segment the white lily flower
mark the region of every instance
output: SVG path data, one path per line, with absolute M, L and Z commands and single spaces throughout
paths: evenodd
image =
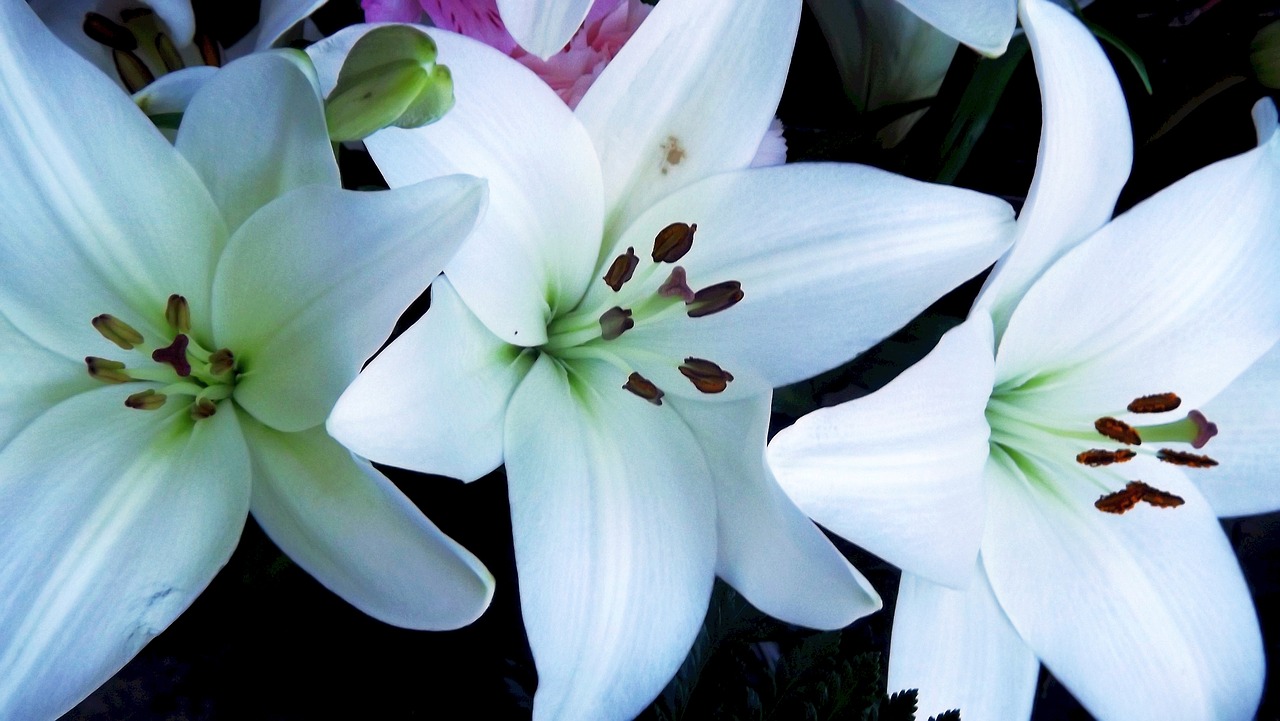
M 997 266 L 967 321 L 946 335 L 931 354 L 880 391 L 855 402 L 813 413 L 774 437 L 768 458 L 785 489 L 816 521 L 904 568 L 893 630 L 889 687 L 918 687 L 925 712 L 957 707 L 970 719 L 1026 719 L 1030 711 L 1041 662 L 1099 719 L 1248 719 L 1257 707 L 1264 675 L 1260 633 L 1248 590 L 1216 516 L 1280 508 L 1272 454 L 1264 473 L 1261 461 L 1274 446 L 1277 416 L 1256 388 L 1274 388 L 1280 330 L 1280 143 L 1271 102 L 1258 104 L 1259 148 L 1200 170 L 1108 222 L 1132 158 L 1128 119 L 1119 86 L 1101 50 L 1080 22 L 1044 0 L 1024 0 L 1020 11 L 1037 64 L 1045 110 L 1037 170 L 1013 248 Z M 1222 464 L 1212 469 L 1200 451 L 1220 414 L 1221 437 L 1204 449 Z
M 455 628 L 479 616 L 492 594 L 492 578 L 474 557 L 440 532 L 391 483 L 328 436 L 321 425 L 337 397 L 392 327 L 398 315 L 457 248 L 484 204 L 484 184 L 459 176 L 383 193 L 341 191 L 319 99 L 294 61 L 273 53 L 246 58 L 221 71 L 194 100 L 172 146 L 118 88 L 50 34 L 23 0 L 0 0 L 0 164 L 9 169 L 0 180 L 0 273 L 0 341 L 6 368 L 0 384 L 0 719 L 54 719 L 108 678 L 191 603 L 233 552 L 248 512 L 299 565 L 358 608 L 386 622 L 414 628 Z
M 771 389 L 833 367 L 886 336 L 946 291 L 984 267 L 1008 246 L 1012 211 L 997 199 L 853 165 L 809 164 L 748 169 L 781 95 L 799 19 L 800 2 L 663 0 L 573 110 L 527 68 L 486 44 L 437 29 L 431 33 L 454 76 L 458 104 L 428 129 L 380 131 L 365 142 L 392 187 L 466 169 L 490 180 L 491 204 L 472 238 L 433 286 L 433 305 L 426 315 L 371 363 L 336 405 L 328 429 L 357 453 L 389 464 L 473 480 L 506 463 L 523 616 L 539 677 L 535 718 L 629 718 L 643 709 L 677 670 L 702 623 L 717 573 L 764 612 L 807 627 L 838 628 L 880 607 L 879 598 L 807 518 L 785 499 L 763 462 Z M 362 30 L 350 29 L 314 46 L 323 85 L 332 83 L 342 56 Z

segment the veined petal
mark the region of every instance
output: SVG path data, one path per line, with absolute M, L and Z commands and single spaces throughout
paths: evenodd
M 1021 453 L 1014 458 L 997 450 L 1001 473 L 988 484 L 989 509 L 982 556 L 994 592 L 1016 630 L 1051 672 L 1097 718 L 1252 719 L 1263 687 L 1264 665 L 1260 631 L 1247 588 L 1233 552 L 1206 500 L 1179 470 L 1143 456 L 1125 465 L 1125 474 L 1186 499 L 1178 508 L 1157 508 L 1142 504 L 1122 515 L 1102 513 L 1092 506 L 1100 494 L 1100 478 L 1122 487 L 1121 478 L 1072 463 L 1071 458 L 1051 463 Z
M 493 578 L 479 560 L 439 530 L 416 506 L 366 461 L 357 460 L 320 427 L 294 433 L 281 433 L 248 419 L 244 425 L 254 466 L 251 513 L 277 545 L 321 583 L 364 612 L 389 624 L 421 630 L 454 629 L 474 621 L 486 608 L 493 593 Z
M 1280 338 L 1280 184 L 1280 137 L 1273 136 L 1264 146 L 1194 172 L 1111 222 L 1045 272 L 1014 312 L 997 357 L 997 383 L 1011 388 L 1035 378 L 1035 383 L 1019 391 L 1021 404 L 1049 418 L 1076 418 L 1122 413 L 1129 400 L 1151 393 L 1175 392 L 1187 408 L 1196 408 L 1217 394 Z
M 194 423 L 181 408 L 140 411 L 125 409 L 121 389 L 114 385 L 79 394 L 49 410 L 0 452 L 0 581 L 5 590 L 0 607 L 0 717 L 16 719 L 55 718 L 112 675 L 191 603 L 232 553 L 248 511 L 250 467 L 235 413 L 227 403 L 214 417 Z
M 716 173 L 749 167 L 778 107 L 797 30 L 801 3 L 797 0 L 754 0 L 734 2 L 706 2 L 702 0 L 665 0 L 649 16 L 592 85 L 574 111 L 591 134 L 603 172 L 606 239 L 617 238 L 640 213 L 671 192 Z
M 496 0 L 503 22 L 512 36 L 523 48 L 545 60 L 556 53 L 561 51 L 582 24 L 592 6 L 592 0 Z
M 538 360 L 512 398 L 506 426 L 506 457 L 515 551 L 524 621 L 540 681 L 534 704 L 534 719 L 630 719 L 642 710 L 676 672 L 692 644 L 706 613 L 715 567 L 715 503 L 707 466 L 687 427 L 670 407 L 654 407 L 622 390 L 611 369 L 580 362 L 567 369 L 545 354 Z
M 391 191 L 361 192 L 309 185 L 278 199 L 251 217 L 231 239 L 215 280 L 214 331 L 219 343 L 235 352 L 241 374 L 234 398 L 254 417 L 276 430 L 295 431 L 321 424 L 361 366 L 393 329 L 396 320 L 452 255 L 472 227 L 484 203 L 484 183 L 476 178 L 454 175 Z
M 956 3 L 949 0 L 897 0 L 926 22 L 978 52 L 988 56 L 998 56 L 1005 51 L 1014 31 L 1017 18 L 1017 4 L 1015 0 L 984 0 Z
M 491 203 L 469 240 L 447 267 L 449 276 L 468 306 L 495 335 L 509 343 L 533 347 L 546 342 L 545 327 L 557 310 L 564 312 L 577 303 L 589 281 L 599 253 L 603 203 L 599 166 L 588 134 L 558 96 L 545 83 L 520 63 L 477 41 L 434 28 L 429 32 L 439 48 L 439 61 L 451 69 L 458 102 L 439 122 L 412 131 L 389 127 L 364 141 L 392 188 L 451 173 L 469 173 L 489 180 Z M 367 26 L 339 33 L 309 48 L 326 89 L 333 87 L 341 60 Z
M 1019 218 L 1018 236 L 1008 256 L 996 267 L 977 305 L 991 308 L 998 338 L 1003 335 L 1010 313 L 1031 284 L 1057 259 L 1108 221 L 1132 163 L 1133 144 L 1126 104 L 1114 70 L 1092 33 L 1066 10 L 1046 0 L 1023 0 L 1021 13 L 1039 78 L 1043 110 L 1043 118 L 1036 169 L 1028 196 Z
M 4 348 L 5 370 L 0 376 L 0 449 L 40 414 L 78 392 L 96 387 L 97 383 L 90 378 L 81 359 L 67 358 L 41 346 L 16 328 L 0 312 L 0 348 Z
M 918 716 L 930 717 L 951 709 L 960 709 L 965 719 L 1029 720 L 1038 679 L 1039 661 L 1027 647 L 1000 608 L 981 565 L 974 581 L 964 591 L 943 587 L 904 571 L 894 609 L 887 687 L 889 691 L 918 688 Z
M 785 495 L 765 463 L 763 446 L 768 432 L 771 393 L 734 403 L 714 404 L 675 398 L 668 400 L 692 430 L 707 459 L 716 493 L 718 549 L 717 574 L 741 593 L 754 607 L 784 621 L 822 629 L 837 629 L 882 608 L 882 600 L 867 580 L 846 560 L 814 524 Z
M 431 310 L 380 353 L 341 396 L 327 422 L 330 433 L 357 454 L 390 465 L 472 481 L 496 469 L 503 461 L 503 424 L 510 398 L 533 362 L 533 356 L 496 338 L 468 309 L 443 275 L 432 284 Z
M 293 27 L 308 17 L 329 0 L 265 0 L 262 4 L 257 25 L 253 30 L 228 50 L 228 54 L 234 57 L 270 48 Z
M 119 21 L 119 11 L 126 8 L 142 6 L 150 6 L 168 28 L 170 38 L 177 47 L 189 45 L 192 41 L 195 29 L 195 15 L 189 0 L 33 0 L 31 6 L 48 27 L 60 40 L 99 68 L 118 84 L 117 74 L 109 49 L 86 36 L 83 30 L 86 12 L 95 12 L 105 15 L 114 21 Z
M 777 434 L 769 445 L 768 459 L 782 487 L 806 514 L 837 534 L 852 541 L 908 572 L 953 587 L 964 587 L 972 575 L 982 535 L 985 508 L 983 470 L 987 461 L 990 430 L 984 415 L 994 374 L 990 320 L 981 312 L 946 334 L 930 354 L 877 392 L 837 406 L 816 410 Z
M 676 311 L 636 327 L 613 343 L 635 356 L 640 372 L 667 392 L 706 398 L 675 370 L 679 360 L 689 356 L 713 360 L 736 377 L 723 398 L 743 397 L 807 378 L 838 365 L 892 333 L 946 292 L 981 271 L 1006 249 L 1013 229 L 1011 209 L 1001 200 L 968 191 L 919 182 L 868 167 L 844 164 L 799 164 L 722 174 L 675 193 L 640 217 L 618 243 L 618 249 L 651 247 L 655 234 L 674 221 L 699 224 L 692 249 L 680 262 L 693 289 L 735 279 L 742 283 L 743 300 L 725 311 L 693 320 Z M 597 280 L 588 299 L 607 297 L 609 288 Z
M 11 220 L 8 229 L 0 235 L 0 303 L 12 324 L 48 349 L 72 358 L 95 352 L 104 342 L 88 323 L 97 314 L 115 313 L 148 336 L 161 322 L 165 299 L 174 292 L 186 295 L 194 308 L 206 307 L 213 262 L 226 234 L 217 210 L 197 176 L 127 95 L 50 34 L 24 2 L 4 2 L 0 4 L 0 128 L 0 167 L 12 169 L 0 177 L 0 216 Z
M 201 176 L 220 209 L 229 229 L 236 230 L 256 211 L 276 198 L 305 185 L 341 186 L 321 103 L 307 76 L 289 59 L 273 53 L 261 53 L 229 64 L 209 79 L 187 108 L 177 135 L 176 146 Z

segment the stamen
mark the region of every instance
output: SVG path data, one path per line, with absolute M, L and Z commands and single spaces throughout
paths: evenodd
M 92 40 L 111 49 L 129 52 L 135 50 L 138 46 L 136 38 L 130 30 L 95 12 L 87 12 L 82 25 L 83 33 Z
M 704 393 L 711 394 L 723 392 L 727 387 L 728 383 L 734 380 L 733 375 L 721 368 L 716 364 L 710 361 L 688 356 L 678 369 L 685 377 L 689 379 L 698 390 Z
M 179 377 L 188 377 L 191 373 L 191 367 L 187 357 L 187 348 L 189 344 L 189 338 L 185 335 L 179 333 L 168 347 L 155 350 L 152 354 L 152 360 L 161 363 L 169 363 L 173 368 Z
M 606 341 L 613 340 L 621 336 L 623 332 L 632 328 L 635 324 L 631 316 L 633 311 L 614 306 L 600 316 L 601 338 Z
M 1216 425 L 1208 420 L 1199 410 L 1193 410 L 1188 413 L 1187 419 L 1194 423 L 1198 427 L 1198 432 L 1195 438 L 1191 443 L 1193 448 L 1200 449 L 1209 442 L 1209 440 L 1218 434 L 1218 429 Z
M 1142 501 L 1156 507 L 1163 508 L 1178 507 L 1185 503 L 1184 499 L 1174 494 L 1157 489 L 1145 484 L 1141 484 L 1143 487 Z
M 1174 410 L 1181 405 L 1181 400 L 1175 393 L 1162 393 L 1139 397 L 1128 404 L 1127 410 L 1134 413 L 1158 413 Z
M 740 282 L 731 280 L 716 284 L 697 291 L 687 311 L 687 315 L 692 318 L 697 318 L 713 314 L 728 309 L 743 299 L 744 295 Z
M 134 380 L 129 374 L 122 372 L 126 367 L 124 363 L 98 357 L 89 356 L 84 359 L 90 376 L 97 380 L 108 383 L 125 383 Z
M 233 370 L 235 363 L 234 354 L 228 348 L 222 348 L 210 355 L 209 361 L 209 367 L 210 373 L 216 376 L 221 376 Z
M 625 253 L 616 257 L 603 278 L 604 282 L 615 292 L 619 291 L 626 282 L 631 279 L 639 261 L 638 257 L 634 253 L 634 247 L 628 247 Z
M 194 43 L 198 49 L 203 63 L 207 66 L 212 67 L 221 67 L 222 63 L 221 51 L 216 41 L 206 33 L 198 29 L 193 39 Z
M 679 298 L 687 304 L 692 302 L 697 294 L 688 286 L 686 272 L 681 266 L 677 266 L 672 269 L 670 276 L 658 289 L 658 295 L 665 297 L 674 297 Z
M 165 314 L 166 321 L 173 330 L 179 333 L 189 333 L 191 326 L 191 320 L 189 304 L 183 295 L 173 294 L 168 299 Z
M 109 314 L 103 314 L 93 318 L 90 323 L 102 336 L 124 350 L 131 350 L 143 342 L 144 338 L 138 331 L 123 321 Z
M 165 33 L 161 32 L 156 35 L 154 43 L 156 51 L 165 67 L 167 72 L 171 72 L 185 68 L 185 63 L 182 59 L 177 49 L 169 38 Z
M 168 397 L 152 389 L 148 389 L 133 394 L 127 397 L 125 401 L 126 406 L 133 409 L 144 410 L 156 410 L 163 406 Z
M 661 262 L 674 263 L 684 256 L 691 248 L 697 226 L 696 222 L 692 225 L 680 222 L 676 222 L 665 227 L 656 235 L 652 256 L 654 262 Z
M 661 406 L 664 392 L 654 384 L 637 373 L 632 372 L 623 388 L 657 406 Z
M 190 408 L 190 415 L 193 420 L 201 420 L 206 419 L 215 415 L 217 408 L 216 404 L 211 400 L 207 398 L 197 398 Z
M 1206 455 L 1201 455 L 1178 451 L 1170 449 L 1160 449 L 1157 454 L 1157 458 L 1162 461 L 1176 465 L 1184 466 L 1194 468 L 1207 468 L 1217 466 L 1219 462 Z
M 1176 507 L 1184 504 L 1185 500 L 1176 495 L 1155 488 L 1141 481 L 1129 481 L 1124 489 L 1101 497 L 1095 502 L 1095 506 L 1098 510 L 1109 513 L 1122 514 L 1133 508 L 1140 501 L 1145 502 L 1155 507 L 1164 508 Z
M 142 60 L 131 52 L 113 49 L 112 56 L 118 75 L 130 93 L 135 93 L 141 90 L 155 80 L 154 75 Z
M 1076 457 L 1077 462 L 1090 467 L 1096 467 L 1129 461 L 1136 456 L 1135 452 L 1127 449 L 1115 450 L 1092 449 L 1079 453 Z
M 1141 439 L 1136 430 L 1127 424 L 1112 417 L 1103 417 L 1095 421 L 1095 429 L 1102 435 L 1115 441 L 1129 445 L 1141 445 Z

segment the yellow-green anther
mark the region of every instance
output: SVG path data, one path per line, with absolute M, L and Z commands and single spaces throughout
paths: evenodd
M 181 57 L 177 49 L 169 38 L 167 34 L 161 32 L 156 35 L 154 42 L 157 53 L 165 67 L 166 71 L 171 72 L 185 68 L 185 63 Z
M 234 367 L 235 363 L 234 354 L 229 349 L 223 348 L 211 354 L 209 358 L 209 372 L 215 376 L 221 376 L 231 371 Z
M 377 28 L 364 35 L 352 48 L 339 74 L 337 83 L 326 100 L 326 118 L 331 139 L 337 141 L 362 139 L 385 127 L 417 128 L 439 120 L 452 107 L 454 100 L 451 75 L 447 68 L 435 63 L 437 52 L 435 44 L 425 33 L 407 26 L 397 25 Z
M 168 299 L 165 312 L 165 317 L 169 327 L 179 333 L 189 333 L 191 326 L 191 320 L 189 304 L 183 295 L 173 294 Z
M 193 420 L 201 420 L 206 419 L 215 415 L 217 408 L 216 404 L 211 400 L 207 398 L 197 398 L 190 408 L 190 415 Z
M 1263 27 L 1252 40 L 1250 59 L 1255 73 L 1260 83 L 1268 88 L 1280 89 L 1280 19 Z
M 129 395 L 125 401 L 125 405 L 131 409 L 146 410 L 156 410 L 163 406 L 168 397 L 152 389 L 148 389 Z
M 131 51 L 137 49 L 137 40 L 130 30 L 95 12 L 87 12 L 82 27 L 86 36 L 98 43 L 114 50 Z
M 98 357 L 91 356 L 84 358 L 90 376 L 97 380 L 108 383 L 125 383 L 134 380 L 128 373 L 124 372 L 125 364 L 121 362 Z
M 113 50 L 112 55 L 118 75 L 128 91 L 132 93 L 138 92 L 154 81 L 154 75 L 142 60 L 130 51 Z
M 142 343 L 144 339 L 142 335 L 130 325 L 110 314 L 103 314 L 93 318 L 91 324 L 102 336 L 124 350 L 131 350 L 136 346 Z

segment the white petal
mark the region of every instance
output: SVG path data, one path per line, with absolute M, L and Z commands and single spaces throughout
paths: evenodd
M 296 433 L 280 433 L 247 419 L 245 428 L 255 469 L 251 506 L 252 514 L 276 544 L 321 583 L 364 612 L 384 622 L 413 629 L 434 630 L 453 629 L 474 621 L 486 608 L 493 593 L 493 579 L 479 560 L 443 533 L 389 481 L 365 461 L 356 460 L 320 427 Z
M 496 0 L 503 23 L 514 39 L 525 49 L 544 60 L 561 51 L 582 24 L 592 6 L 592 0 Z
M 506 456 L 514 542 L 523 617 L 540 681 L 534 705 L 534 719 L 630 719 L 657 695 L 682 663 L 704 618 L 714 576 L 715 552 L 714 499 L 705 463 L 686 426 L 670 407 L 654 407 L 622 390 L 611 369 L 575 363 L 572 378 L 550 357 L 542 356 L 514 395 L 507 421 Z
M 176 146 L 199 173 L 221 209 L 228 227 L 234 231 L 251 215 L 273 199 L 308 184 L 340 186 L 337 166 L 327 132 L 322 105 L 306 75 L 291 60 L 273 53 L 262 53 L 231 63 L 209 80 L 187 108 L 178 132 Z
M 161 76 L 141 90 L 133 95 L 134 102 L 149 116 L 174 113 L 184 113 L 199 90 L 214 76 L 219 72 L 220 68 L 208 66 L 196 66 L 181 69 Z M 240 137 L 236 143 L 237 147 L 245 142 L 246 138 Z M 225 156 L 226 148 L 221 148 Z M 257 140 L 256 136 L 248 139 Z
M 989 428 L 984 414 L 994 375 L 990 322 L 982 314 L 945 334 L 931 353 L 876 393 L 834 407 L 819 409 L 779 432 L 770 443 L 768 460 L 783 488 L 804 512 L 835 533 L 854 542 L 905 570 L 952 587 L 964 587 L 972 575 L 982 534 L 984 509 L 983 468 L 987 461 Z
M 439 47 L 439 61 L 451 68 L 457 103 L 440 122 L 416 130 L 385 129 L 364 141 L 392 188 L 449 173 L 469 173 L 489 180 L 491 204 L 469 240 L 448 267 L 449 277 L 470 308 L 495 335 L 509 343 L 534 347 L 545 342 L 545 325 L 555 312 L 571 309 L 585 289 L 600 251 L 602 195 L 598 163 L 588 135 L 569 109 L 545 83 L 520 63 L 477 41 L 434 28 L 429 32 Z M 348 30 L 310 47 L 324 88 L 332 88 L 339 62 L 361 31 Z
M 1038 73 L 1043 109 L 1037 164 L 1031 188 L 1019 218 L 1019 233 L 1009 254 L 992 274 L 978 304 L 991 307 L 999 339 L 1018 300 L 1051 263 L 1107 222 L 1132 164 L 1132 138 L 1126 104 L 1113 68 L 1092 33 L 1066 10 L 1044 0 L 1025 0 L 1022 5 L 1022 15 Z
M 292 28 L 325 4 L 329 0 L 265 0 L 261 5 L 258 25 L 228 51 L 228 55 L 235 57 L 251 52 L 264 50 L 271 47 Z
M 0 376 L 0 450 L 4 447 L 16 434 L 47 409 L 61 402 L 75 393 L 93 388 L 98 385 L 87 373 L 83 361 L 78 358 L 68 358 L 47 349 L 18 330 L 0 312 L 0 348 L 4 348 L 5 371 Z
M 1149 393 L 1177 392 L 1186 408 L 1194 408 L 1212 398 L 1280 338 L 1280 203 L 1280 137 L 1274 137 L 1262 147 L 1195 172 L 1117 218 L 1049 269 L 1016 309 L 997 356 L 997 382 L 1011 387 L 1038 376 L 1036 386 L 1020 391 L 1025 407 L 1051 418 L 1090 419 L 1121 412 L 1130 400 Z
M 692 251 L 680 261 L 694 290 L 728 280 L 740 280 L 745 300 L 725 311 L 692 320 L 678 310 L 632 329 L 615 341 L 615 347 L 633 355 L 641 373 L 669 393 L 700 395 L 675 369 L 688 356 L 712 360 L 736 376 L 725 399 L 758 393 L 812 376 L 846 361 L 896 330 L 946 292 L 980 272 L 1006 249 L 1013 227 L 1010 208 L 999 199 L 949 187 L 926 184 L 867 167 L 847 164 L 799 164 L 722 174 L 678 192 L 642 215 L 619 243 L 619 250 L 634 246 L 647 263 L 654 236 L 670 222 L 698 223 Z M 584 306 L 603 305 L 613 291 L 597 279 Z
M 1234 554 L 1207 502 L 1179 470 L 1143 456 L 1124 465 L 1124 477 L 1080 466 L 1068 458 L 1047 462 L 1022 453 L 1015 464 L 997 450 L 1003 471 L 988 484 L 989 509 L 982 558 L 996 596 L 1017 631 L 1045 665 L 1094 716 L 1101 718 L 1250 719 L 1257 707 L 1265 675 L 1261 637 L 1250 596 Z M 1102 486 L 1121 487 L 1125 478 L 1139 478 L 1186 501 L 1178 508 L 1157 508 L 1144 504 L 1122 515 L 1106 514 L 1093 507 Z
M 649 16 L 592 85 L 575 110 L 590 133 L 600 158 L 605 190 L 606 234 L 611 239 L 626 229 L 637 215 L 671 192 L 716 173 L 748 167 L 776 111 L 795 40 L 801 3 L 788 1 L 710 2 L 703 0 L 665 0 Z
M 1275 102 L 1269 98 L 1265 97 L 1255 103 L 1252 110 L 1252 114 L 1256 129 L 1259 146 L 1267 143 L 1277 134 L 1279 122 Z
M 767 394 L 727 405 L 672 398 L 668 400 L 693 431 L 708 461 L 716 493 L 718 549 L 717 574 L 736 589 L 756 608 L 784 621 L 822 629 L 837 629 L 882 608 L 881 599 L 866 579 L 846 561 L 819 529 L 787 498 L 764 462 L 764 446 L 768 429 L 771 395 Z
M 980 53 L 990 56 L 998 56 L 1005 51 L 1014 31 L 1017 17 L 1017 3 L 1013 0 L 970 0 L 961 4 L 950 0 L 897 0 L 928 23 Z
M 76 395 L 39 418 L 0 454 L 0 583 L 5 590 L 0 611 L 0 717 L 8 719 L 55 718 L 112 675 L 191 603 L 231 555 L 248 511 L 250 467 L 233 406 L 224 403 L 214 417 L 195 423 L 179 406 L 148 412 L 125 409 L 121 387 L 111 386 Z
M 214 259 L 226 237 L 216 209 L 191 168 L 121 90 L 56 40 L 23 2 L 3 2 L 0 11 L 0 166 L 13 171 L 0 174 L 0 215 L 11 224 L 0 236 L 0 305 L 14 326 L 55 352 L 72 357 L 106 352 L 112 346 L 94 332 L 88 321 L 100 313 L 117 314 L 146 335 L 153 334 L 168 295 L 185 294 L 195 308 L 205 308 Z
M 392 191 L 360 192 L 320 186 L 302 187 L 267 206 L 249 219 L 230 241 L 215 281 L 214 331 L 219 344 L 234 351 L 242 374 L 234 398 L 257 419 L 278 430 L 295 431 L 321 424 L 363 363 L 389 334 L 399 316 L 436 274 L 470 231 L 484 203 L 483 181 L 455 175 Z
M 431 310 L 372 360 L 339 399 L 327 423 L 331 434 L 359 455 L 385 464 L 472 481 L 496 469 L 503 461 L 503 426 L 509 400 L 533 361 L 533 355 L 497 339 L 470 312 L 443 275 L 432 284 Z
M 980 566 L 974 581 L 963 591 L 946 588 L 909 573 L 903 573 L 894 611 L 887 685 L 889 692 L 912 688 L 918 689 L 918 717 L 930 717 L 951 709 L 960 709 L 964 719 L 1029 720 L 1038 679 L 1039 661 L 1025 645 L 1001 609 Z

